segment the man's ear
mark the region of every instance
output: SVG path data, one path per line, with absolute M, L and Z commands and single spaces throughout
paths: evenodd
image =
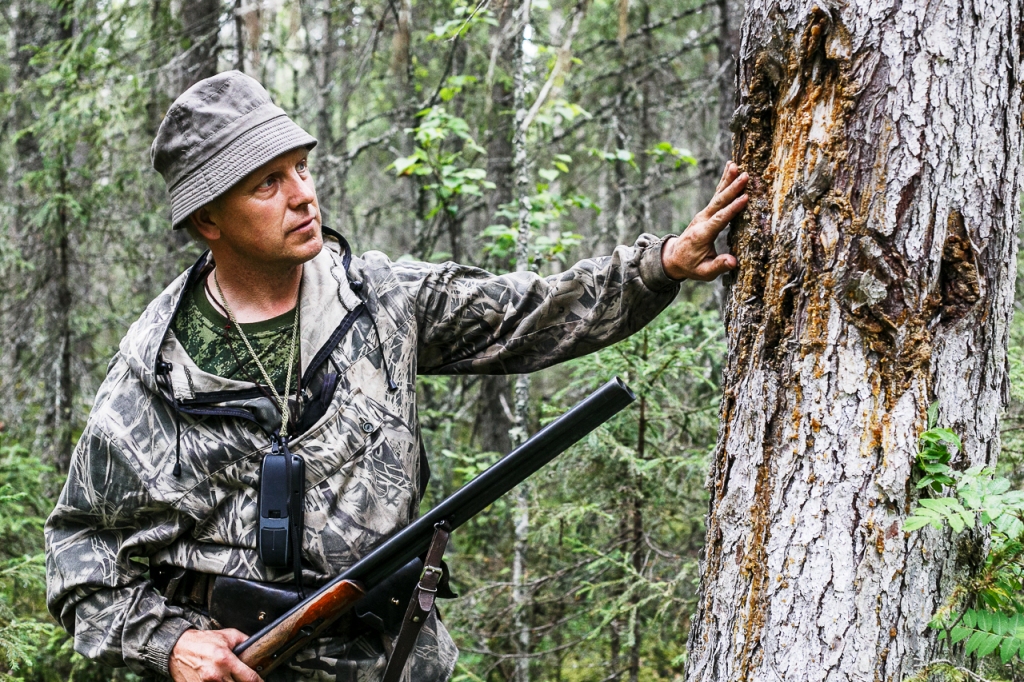
M 209 204 L 194 211 L 189 217 L 191 224 L 202 238 L 208 243 L 219 239 L 221 235 L 220 230 L 216 222 Z

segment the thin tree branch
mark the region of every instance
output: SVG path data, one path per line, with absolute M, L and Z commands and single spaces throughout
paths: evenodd
M 642 26 L 625 38 L 626 42 L 642 37 L 658 29 L 665 27 L 682 19 L 697 14 L 702 13 L 704 9 L 714 6 L 716 2 L 706 2 L 698 6 L 675 14 L 665 19 Z M 598 41 L 582 50 L 579 54 L 581 58 L 602 47 L 607 47 L 618 46 L 618 39 L 607 39 Z
M 585 16 L 589 0 L 580 0 L 573 10 L 570 27 L 565 39 L 559 50 L 555 63 L 548 78 L 544 84 L 535 101 L 521 124 L 521 128 L 525 132 L 533 121 L 555 86 L 556 81 L 569 71 L 572 61 L 572 42 L 579 30 L 582 20 Z

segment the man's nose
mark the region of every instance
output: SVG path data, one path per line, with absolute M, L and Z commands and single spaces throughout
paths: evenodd
M 316 195 L 312 175 L 304 179 L 297 172 L 293 170 L 290 175 L 288 184 L 290 193 L 289 198 L 289 203 L 292 208 L 298 208 L 316 202 Z

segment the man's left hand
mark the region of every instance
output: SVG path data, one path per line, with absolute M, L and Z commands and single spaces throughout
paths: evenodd
M 713 198 L 706 208 L 696 215 L 682 235 L 666 241 L 662 249 L 662 264 L 667 275 L 676 280 L 689 279 L 711 281 L 737 266 L 737 259 L 731 254 L 718 254 L 714 244 L 717 236 L 746 206 L 749 197 L 743 193 L 749 177 L 734 162 L 729 162 Z

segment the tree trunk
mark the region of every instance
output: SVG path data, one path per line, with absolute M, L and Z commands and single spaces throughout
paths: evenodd
M 518 214 L 518 234 L 516 252 L 516 272 L 528 271 L 531 266 L 529 255 L 530 234 L 529 211 L 529 164 L 527 152 L 527 129 L 524 124 L 527 113 L 526 97 L 527 81 L 524 49 L 525 29 L 530 20 L 530 0 L 520 2 L 519 31 L 515 38 L 514 82 L 514 123 L 512 147 L 513 151 L 514 184 Z M 526 560 L 529 536 L 529 485 L 525 482 L 516 487 L 515 502 L 516 506 L 514 551 L 512 576 L 513 624 L 517 654 L 514 681 L 529 682 L 530 676 L 529 655 L 530 649 L 530 612 L 531 601 L 526 578 Z M 514 447 L 525 442 L 528 430 L 530 379 L 528 374 L 516 375 L 514 392 L 515 396 L 515 422 L 511 437 Z
M 70 221 L 66 204 L 62 202 L 57 211 L 54 236 L 56 240 L 55 269 L 53 282 L 55 305 L 50 313 L 56 337 L 57 356 L 54 363 L 56 377 L 53 409 L 54 415 L 51 460 L 58 472 L 68 472 L 74 443 L 73 434 L 73 404 L 77 381 L 73 374 L 72 359 L 75 350 L 71 324 L 74 303 L 70 267 Z M 59 159 L 58 178 L 61 193 L 68 194 L 67 173 L 67 157 L 62 153 Z
M 727 309 L 729 357 L 725 373 L 721 431 L 709 478 L 711 497 L 700 600 L 690 633 L 687 680 L 898 680 L 933 654 L 935 640 L 926 623 L 964 570 L 972 539 L 932 531 L 903 534 L 902 525 L 915 496 L 915 457 L 929 404 L 938 401 L 940 423 L 963 436 L 966 453 L 956 465 L 993 464 L 999 449 L 998 418 L 1007 395 L 1006 346 L 1013 297 L 1021 144 L 1020 7 L 1015 3 L 908 2 L 879 4 L 861 0 L 827 11 L 827 5 L 751 0 L 743 28 L 735 158 L 751 175 L 749 208 L 730 238 L 740 264 Z
M 177 61 L 178 66 L 174 96 L 176 97 L 197 82 L 217 74 L 218 32 L 222 9 L 221 0 L 190 0 L 186 2 L 182 1 L 178 10 L 178 16 L 189 46 Z
M 733 154 L 733 137 L 730 129 L 732 116 L 736 102 L 736 63 L 739 52 L 739 33 L 737 25 L 742 14 L 742 0 L 717 0 L 719 27 L 717 44 L 718 60 L 717 74 L 718 78 L 717 131 L 713 150 L 715 162 L 712 168 L 701 170 L 701 199 L 703 206 L 713 198 L 722 171 Z M 728 294 L 720 277 L 712 285 L 717 309 L 724 311 Z M 715 244 L 717 252 L 722 253 L 728 250 L 729 227 L 718 235 Z
M 510 223 L 506 217 L 496 215 L 499 208 L 512 202 L 514 195 L 515 178 L 512 143 L 514 124 L 514 94 L 503 77 L 493 81 L 488 102 L 487 179 L 495 183 L 495 189 L 487 194 L 487 219 L 485 225 Z M 484 375 L 479 378 L 479 400 L 473 431 L 484 451 L 509 452 L 512 446 L 510 434 L 514 422 L 511 418 L 510 381 L 506 375 Z M 509 74 L 514 67 L 515 39 L 503 39 L 511 24 L 514 8 L 512 0 L 504 0 L 493 7 L 498 23 L 491 28 L 490 41 L 498 46 L 494 56 L 496 67 Z M 507 268 L 507 262 L 500 265 Z
M 326 223 L 337 229 L 341 226 L 341 214 L 335 211 L 335 197 L 338 187 L 338 162 L 334 152 L 336 145 L 332 115 L 336 103 L 334 86 L 336 75 L 336 55 L 340 41 L 335 40 L 334 11 L 333 4 L 329 0 L 325 3 L 305 1 L 300 4 L 305 36 L 305 50 L 314 84 L 313 100 L 316 108 L 316 131 L 318 143 L 320 174 L 323 179 L 319 184 L 318 194 L 320 206 Z
M 234 6 L 235 54 L 235 69 L 244 73 L 245 54 L 244 43 L 244 20 L 242 14 L 242 0 L 234 0 Z
M 146 106 L 145 132 L 147 138 L 154 138 L 165 113 L 171 101 L 161 87 L 160 69 L 162 49 L 169 39 L 170 29 L 170 15 L 167 0 L 150 0 L 150 12 L 148 30 L 148 71 L 147 82 L 150 98 Z

